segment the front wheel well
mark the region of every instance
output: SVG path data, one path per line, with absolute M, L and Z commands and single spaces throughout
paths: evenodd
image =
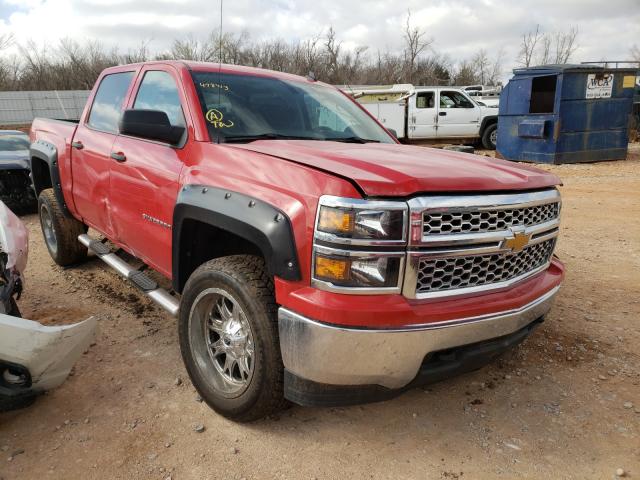
M 233 255 L 253 255 L 264 259 L 263 253 L 256 244 L 238 235 L 210 224 L 195 219 L 185 219 L 180 230 L 180 250 L 178 254 L 179 268 L 177 272 L 177 277 L 173 281 L 175 290 L 179 292 L 183 289 L 189 277 L 199 266 L 212 259 Z
M 48 163 L 40 158 L 36 157 L 31 157 L 31 172 L 34 188 L 37 196 L 44 190 L 48 188 L 53 188 L 50 169 Z
M 491 117 L 489 118 L 484 120 L 481 126 L 480 133 L 480 137 L 482 137 L 482 136 L 486 130 L 486 129 L 492 125 L 497 124 L 499 118 L 495 117 Z

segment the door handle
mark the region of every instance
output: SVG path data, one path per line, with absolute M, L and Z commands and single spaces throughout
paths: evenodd
M 439 112 L 439 116 L 446 116 L 447 114 L 447 112 Z
M 84 148 L 84 146 L 82 142 L 80 141 L 72 141 L 71 146 L 76 149 L 80 150 Z
M 126 161 L 126 157 L 123 153 L 119 152 L 111 152 L 110 157 L 115 160 L 119 162 L 124 162 Z

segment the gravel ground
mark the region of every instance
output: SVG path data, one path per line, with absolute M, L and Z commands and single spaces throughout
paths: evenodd
M 616 471 L 628 478 L 640 478 L 640 361 L 637 348 L 640 338 L 640 145 L 634 144 L 628 161 L 545 167 L 563 177 L 563 226 L 557 254 L 567 263 L 567 280 L 548 319 L 524 344 L 482 370 L 407 393 L 393 401 L 347 408 L 291 408 L 276 417 L 243 426 L 223 419 L 200 403 L 183 367 L 179 352 L 175 322 L 94 258 L 78 268 L 62 269 L 54 265 L 45 250 L 35 215 L 23 216 L 31 235 L 26 291 L 19 304 L 25 317 L 47 323 L 73 322 L 96 314 L 101 327 L 97 342 L 80 360 L 68 382 L 23 411 L 0 414 L 0 480 L 93 478 L 128 479 L 341 479 L 350 478 L 401 479 L 554 478 L 616 478 Z

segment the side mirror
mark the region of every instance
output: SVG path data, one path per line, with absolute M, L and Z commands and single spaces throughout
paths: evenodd
M 119 123 L 119 130 L 121 134 L 148 139 L 161 141 L 171 144 L 175 144 L 179 143 L 183 136 L 185 128 L 181 126 L 172 126 L 165 111 L 128 109 L 124 111 Z
M 388 132 L 389 132 L 397 139 L 398 137 L 397 132 L 396 130 L 391 128 L 387 128 Z

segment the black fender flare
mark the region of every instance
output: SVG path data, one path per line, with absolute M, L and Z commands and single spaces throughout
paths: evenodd
M 181 271 L 182 229 L 185 220 L 196 220 L 226 231 L 253 243 L 261 251 L 270 274 L 287 280 L 296 281 L 301 279 L 300 268 L 291 221 L 287 214 L 272 205 L 250 196 L 224 189 L 203 185 L 187 185 L 182 187 L 179 193 L 174 211 L 172 230 L 172 273 L 174 290 L 181 292 L 186 281 L 183 265 Z
M 32 180 L 36 195 L 37 197 L 43 189 L 48 188 L 48 185 L 43 182 L 41 177 L 38 172 L 34 172 L 33 163 L 34 158 L 41 160 L 48 166 L 49 176 L 53 190 L 57 200 L 60 205 L 64 215 L 71 218 L 71 215 L 67 207 L 62 190 L 59 169 L 57 148 L 52 143 L 41 140 L 38 140 L 30 144 L 31 174 Z
M 481 124 L 479 132 L 481 138 L 484 133 L 485 129 L 491 124 L 496 123 L 497 125 L 498 119 L 498 115 L 490 115 L 492 116 L 487 116 L 483 118 Z

